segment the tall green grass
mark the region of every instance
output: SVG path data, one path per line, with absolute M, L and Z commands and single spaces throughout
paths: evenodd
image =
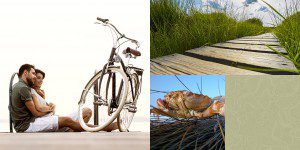
M 227 14 L 228 10 L 224 11 L 220 10 L 209 10 L 203 11 L 195 6 L 191 1 L 177 0 L 151 0 L 150 4 L 151 40 L 151 58 L 153 58 L 175 53 L 184 53 L 184 51 L 205 45 L 208 45 L 225 41 L 241 37 L 261 34 L 267 32 L 269 29 L 262 26 L 262 22 L 258 19 L 251 19 L 243 21 L 238 21 Z
M 269 48 L 286 58 L 292 61 L 295 65 L 297 69 L 293 72 L 300 72 L 300 12 L 299 10 L 300 6 L 300 2 L 296 0 L 296 1 L 292 0 L 289 4 L 285 1 L 286 8 L 285 9 L 285 14 L 276 9 L 271 5 L 263 0 L 262 1 L 269 6 L 273 12 L 274 18 L 274 22 L 277 23 L 281 21 L 283 21 L 279 24 L 274 24 L 278 26 L 274 29 L 274 33 L 278 38 L 280 42 L 281 46 L 283 46 L 286 50 L 288 54 L 287 56 L 281 53 L 270 47 Z

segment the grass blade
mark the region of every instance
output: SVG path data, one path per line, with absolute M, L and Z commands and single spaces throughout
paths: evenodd
M 291 61 L 295 64 L 296 67 L 300 67 L 300 64 L 298 63 L 293 59 L 292 59 L 289 57 L 280 52 L 268 45 L 266 45 L 267 47 L 275 52 L 285 58 Z
M 265 4 L 269 6 L 274 12 L 284 19 L 286 19 L 283 15 L 276 10 L 273 6 L 266 2 L 267 1 L 262 0 Z

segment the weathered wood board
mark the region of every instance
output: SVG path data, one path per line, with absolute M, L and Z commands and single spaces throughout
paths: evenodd
M 249 41 L 241 40 L 235 39 L 237 40 L 232 40 L 225 42 L 228 43 L 238 43 L 243 44 L 258 45 L 267 45 L 278 46 L 280 45 L 279 42 L 275 42 L 263 41 Z
M 277 38 L 274 34 L 270 33 L 265 33 L 267 34 L 263 34 L 255 36 L 249 36 L 243 37 L 241 38 L 248 39 L 254 39 L 252 38 L 256 39 L 254 38 L 261 39 L 277 39 Z
M 236 50 L 247 51 L 254 52 L 267 53 L 271 53 L 276 54 L 276 52 L 275 52 L 266 46 L 264 45 L 251 45 L 247 44 L 231 43 L 219 43 L 212 45 L 212 47 L 216 47 L 229 49 Z M 283 48 L 279 46 L 271 46 L 271 47 L 280 52 L 284 54 L 287 54 L 286 50 Z
M 238 50 L 230 50 L 222 48 L 212 47 L 207 46 L 209 47 L 204 47 L 187 51 L 187 52 L 197 54 L 214 58 L 217 58 L 234 62 L 249 64 L 262 67 L 284 69 L 295 68 L 292 62 L 281 56 L 276 54 L 260 53 L 251 52 Z
M 259 41 L 272 42 L 280 42 L 276 39 L 259 39 L 253 38 L 251 39 L 247 38 L 240 38 L 235 40 L 246 41 Z
M 245 74 L 254 75 L 260 75 L 264 73 L 262 73 L 251 71 L 230 66 L 212 62 L 203 60 L 188 56 L 180 54 L 174 54 L 166 56 L 151 60 L 151 74 L 171 74 L 170 72 L 174 71 L 175 72 L 177 71 L 177 73 L 172 73 L 173 74 L 225 74 L 227 75 L 232 74 L 241 75 Z M 160 70 L 158 71 L 155 67 L 152 71 L 152 65 L 158 65 L 166 68 L 166 70 Z M 179 69 L 180 71 L 179 73 L 178 71 Z

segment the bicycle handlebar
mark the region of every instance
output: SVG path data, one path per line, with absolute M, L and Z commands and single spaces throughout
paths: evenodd
M 99 17 L 97 17 L 97 21 L 98 20 L 104 23 L 105 23 L 109 21 L 109 19 L 103 19 Z
M 120 40 L 118 39 L 124 38 L 129 40 L 133 43 L 135 43 L 139 48 L 139 42 L 136 40 L 125 36 L 124 34 L 120 33 L 118 29 L 112 24 L 108 22 L 110 20 L 108 19 L 103 19 L 99 17 L 97 17 L 97 20 L 102 22 L 103 24 L 110 25 L 112 28 L 113 26 L 113 28 L 120 36 L 121 37 L 117 39 Z

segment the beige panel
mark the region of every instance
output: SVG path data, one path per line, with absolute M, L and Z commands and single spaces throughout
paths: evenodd
M 262 149 L 263 150 L 272 150 L 299 149 L 300 145 L 300 100 L 299 96 L 300 90 L 300 76 L 227 76 L 226 81 L 226 141 L 226 149 L 231 150 L 239 150 L 243 149 L 256 150 Z

